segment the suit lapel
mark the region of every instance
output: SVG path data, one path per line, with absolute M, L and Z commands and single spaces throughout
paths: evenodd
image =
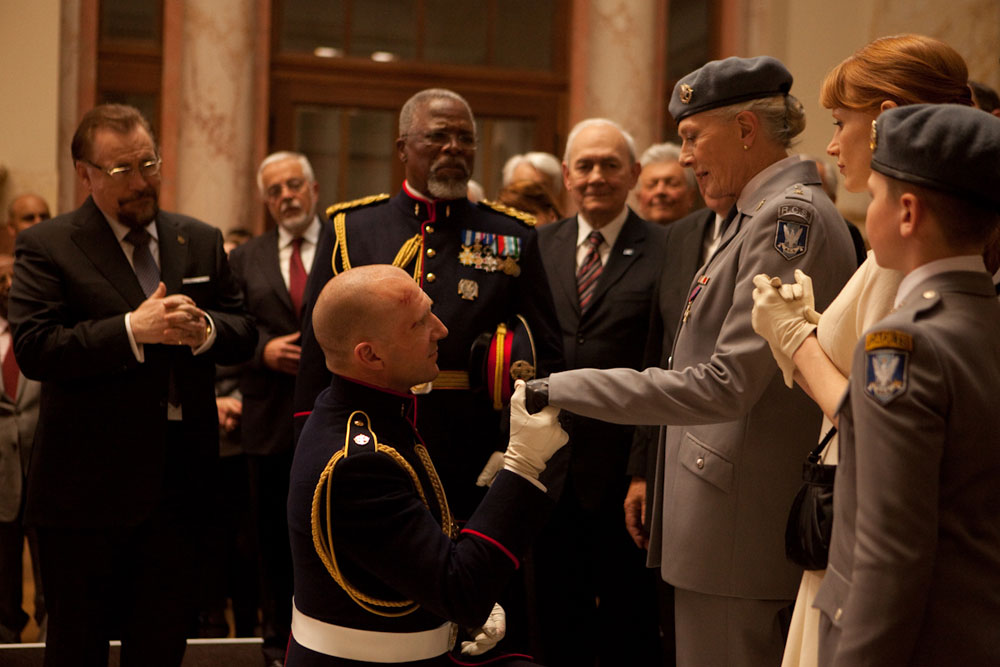
M 577 218 L 575 216 L 562 223 L 554 236 L 555 246 L 549 258 L 553 271 L 550 280 L 557 287 L 553 292 L 555 298 L 562 299 L 572 312 L 579 316 L 580 312 L 579 300 L 576 281 L 576 253 L 578 230 Z
M 82 206 L 81 217 L 78 227 L 71 235 L 72 240 L 80 249 L 82 253 L 105 278 L 111 287 L 121 295 L 131 308 L 135 308 L 145 300 L 145 296 L 135 274 L 109 224 L 90 198 Z
M 642 254 L 642 242 L 645 235 L 639 218 L 630 210 L 623 226 L 608 256 L 607 262 L 598 278 L 593 299 L 588 309 L 588 313 L 596 311 L 596 305 L 616 282 L 621 279 L 628 269 Z
M 182 292 L 182 282 L 187 261 L 188 244 L 190 240 L 182 231 L 179 225 L 161 214 L 157 220 L 161 281 L 165 283 L 168 295 Z
M 276 226 L 266 233 L 267 241 L 259 246 L 260 257 L 259 265 L 264 279 L 270 289 L 279 296 L 282 303 L 287 309 L 290 316 L 294 320 L 295 314 L 288 290 L 281 273 L 280 258 L 278 244 L 280 238 Z

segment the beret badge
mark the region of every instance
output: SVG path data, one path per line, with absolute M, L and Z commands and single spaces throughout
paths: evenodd
M 680 100 L 685 104 L 689 104 L 691 102 L 693 94 L 693 89 L 690 85 L 686 84 L 681 84 Z

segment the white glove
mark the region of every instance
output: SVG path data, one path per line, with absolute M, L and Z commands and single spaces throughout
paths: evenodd
M 498 604 L 494 604 L 493 609 L 481 627 L 470 631 L 474 638 L 474 641 L 462 641 L 461 654 L 473 656 L 480 655 L 494 648 L 497 643 L 504 638 L 506 630 L 506 621 L 504 609 Z
M 815 330 L 819 320 L 819 313 L 815 312 L 813 290 L 811 278 L 800 270 L 795 269 L 796 284 L 783 285 L 778 277 L 771 278 L 765 274 L 754 276 L 753 307 L 751 321 L 754 330 L 766 340 L 783 375 L 786 386 L 792 387 L 795 367 L 792 356 L 805 339 Z
M 508 446 L 504 454 L 505 468 L 535 482 L 551 456 L 568 441 L 568 435 L 559 425 L 557 408 L 549 406 L 534 414 L 528 414 L 525 405 L 525 383 L 521 380 L 517 380 L 510 404 L 510 437 Z
M 489 487 L 492 483 L 498 473 L 504 466 L 504 453 L 499 451 L 494 451 L 480 473 L 476 481 L 476 486 L 481 487 Z

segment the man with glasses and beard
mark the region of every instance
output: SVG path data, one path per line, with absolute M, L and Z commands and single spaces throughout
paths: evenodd
M 332 236 L 315 213 L 319 190 L 310 162 L 303 154 L 281 151 L 267 156 L 256 173 L 259 192 L 276 226 L 260 236 L 234 249 L 229 260 L 245 295 L 248 312 L 254 317 L 259 335 L 256 353 L 241 371 L 240 386 L 243 398 L 241 443 L 246 454 L 253 493 L 252 509 L 257 529 L 264 585 L 262 593 L 264 664 L 282 666 L 291 625 L 292 567 L 285 507 L 294 445 L 292 407 L 295 377 L 299 367 L 302 302 L 321 240 Z M 313 287 L 317 293 L 322 287 L 321 282 Z
M 227 262 L 220 231 L 192 218 L 158 210 L 161 160 L 149 124 L 135 108 L 121 105 L 100 105 L 84 115 L 70 146 L 77 173 L 90 195 L 78 209 L 21 232 L 17 237 L 15 275 L 8 308 L 16 358 L 25 376 L 42 382 L 42 399 L 28 482 L 25 518 L 37 531 L 49 618 L 45 665 L 107 665 L 110 639 L 122 639 L 121 665 L 180 666 L 194 610 L 193 574 L 201 516 L 218 451 L 218 423 L 214 392 L 215 365 L 240 363 L 251 355 L 257 336 Z
M 433 301 L 433 312 L 451 332 L 439 347 L 439 378 L 418 388 L 417 427 L 428 444 L 455 517 L 461 523 L 468 519 L 484 494 L 489 473 L 500 469 L 506 438 L 501 429 L 501 414 L 484 391 L 473 391 L 476 369 L 470 369 L 470 347 L 482 333 L 495 331 L 499 323 L 512 324 L 520 314 L 530 326 L 538 364 L 533 373 L 541 377 L 561 366 L 561 347 L 552 301 L 537 245 L 533 218 L 502 206 L 467 201 L 466 193 L 476 154 L 476 130 L 472 112 L 464 98 L 446 89 L 427 89 L 412 96 L 401 109 L 396 151 L 404 166 L 405 181 L 396 196 L 381 195 L 332 206 L 327 211 L 334 225 L 335 245 L 331 254 L 317 254 L 315 271 L 327 271 L 327 277 L 363 264 L 393 264 L 407 271 Z M 330 384 L 331 377 L 312 330 L 311 311 L 318 290 L 306 292 L 300 368 L 296 383 L 295 404 L 297 427 L 301 428 L 318 394 Z M 517 627 L 509 627 L 508 637 L 517 633 Z M 325 281 L 316 280 L 309 285 L 321 286 Z

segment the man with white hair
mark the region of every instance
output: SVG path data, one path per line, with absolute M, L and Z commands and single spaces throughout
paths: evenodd
M 574 416 L 567 426 L 571 444 L 563 494 L 548 526 L 536 543 L 537 601 L 544 652 L 541 660 L 547 665 L 640 664 L 659 662 L 653 582 L 645 568 L 645 552 L 630 541 L 623 519 L 623 503 L 628 482 L 625 470 L 634 427 Z M 569 134 L 562 168 L 564 183 L 579 213 L 539 229 L 539 241 L 563 338 L 567 369 L 624 367 L 641 369 L 651 313 L 656 307 L 654 295 L 666 247 L 667 229 L 641 219 L 625 203 L 640 174 L 632 137 L 617 123 L 596 117 L 578 123 Z
M 504 187 L 516 182 L 525 180 L 539 183 L 548 189 L 553 198 L 562 199 L 563 188 L 561 163 L 554 155 L 544 152 L 533 151 L 523 154 L 514 155 L 507 160 L 502 171 Z
M 667 225 L 687 215 L 695 204 L 697 193 L 697 186 L 693 170 L 680 166 L 680 147 L 671 142 L 651 145 L 643 154 L 640 161 L 642 167 L 637 194 L 640 212 L 643 218 L 656 224 Z
M 300 340 L 304 296 L 309 279 L 318 279 L 311 268 L 324 247 L 329 254 L 331 229 L 325 231 L 316 211 L 319 190 L 309 161 L 303 154 L 281 151 L 265 157 L 258 170 L 257 179 L 260 195 L 276 225 L 268 232 L 232 250 L 230 262 L 245 294 L 247 308 L 254 318 L 260 335 L 254 356 L 244 367 L 240 380 L 243 403 L 241 441 L 247 457 L 253 497 L 253 513 L 259 537 L 262 572 L 266 586 L 262 593 L 264 652 L 267 665 L 283 664 L 290 629 L 292 586 L 292 570 L 285 505 L 294 444 L 292 400 L 301 351 Z

